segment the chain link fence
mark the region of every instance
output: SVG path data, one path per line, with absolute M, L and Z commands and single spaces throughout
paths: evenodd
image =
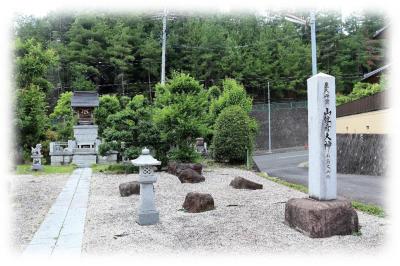
M 271 102 L 271 110 L 284 109 L 304 108 L 307 108 L 307 101 L 293 101 L 291 102 Z M 253 105 L 253 111 L 268 111 L 268 103 L 256 103 L 254 104 Z
M 308 122 L 307 101 L 289 101 L 287 102 L 271 102 L 271 149 L 280 149 L 296 147 L 304 147 L 308 141 Z M 269 132 L 268 109 L 268 103 L 255 103 L 251 115 L 259 121 L 260 130 L 256 140 L 256 150 L 262 151 L 263 150 L 268 150 L 269 146 Z

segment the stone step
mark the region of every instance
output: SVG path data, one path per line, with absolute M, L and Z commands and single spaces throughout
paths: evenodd
M 97 160 L 97 156 L 95 155 L 90 154 L 86 155 L 74 155 L 73 158 L 72 162 L 78 166 L 79 167 L 89 167 L 93 164 L 96 164 Z

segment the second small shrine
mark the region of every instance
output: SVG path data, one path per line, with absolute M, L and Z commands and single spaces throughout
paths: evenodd
M 50 147 L 51 165 L 57 165 L 73 163 L 80 167 L 89 167 L 93 164 L 111 162 L 117 162 L 117 152 L 112 152 L 103 157 L 99 155 L 98 151 L 101 141 L 98 136 L 98 127 L 95 123 L 94 112 L 95 108 L 99 106 L 99 97 L 97 92 L 83 91 L 74 91 L 71 101 L 71 106 L 77 118 L 77 123 L 73 128 L 74 136 L 74 140 L 68 140 L 68 142 L 51 142 Z

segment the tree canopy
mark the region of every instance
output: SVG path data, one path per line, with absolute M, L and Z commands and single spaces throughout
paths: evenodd
M 51 13 L 42 18 L 28 17 L 18 17 L 14 34 L 17 38 L 17 79 L 22 87 L 34 80 L 44 78 L 53 85 L 41 87 L 52 88 L 56 93 L 48 92 L 48 97 L 55 97 L 50 103 L 52 107 L 60 92 L 75 90 L 97 90 L 102 94 L 109 93 L 126 94 L 132 96 L 139 94 L 152 98 L 155 85 L 160 79 L 162 21 L 153 14 L 116 14 L 100 12 L 90 13 Z M 242 83 L 248 93 L 258 99 L 262 98 L 268 80 L 271 85 L 271 95 L 273 99 L 289 98 L 294 99 L 305 98 L 306 80 L 311 74 L 310 35 L 310 28 L 288 22 L 284 18 L 285 13 L 270 12 L 266 15 L 256 14 L 184 14 L 171 12 L 167 25 L 167 61 L 166 68 L 167 78 L 171 78 L 173 71 L 183 71 L 197 79 L 207 88 L 213 85 L 221 85 L 224 78 L 232 78 Z M 336 76 L 337 92 L 348 94 L 363 74 L 382 65 L 385 59 L 383 40 L 373 40 L 372 36 L 374 32 L 385 25 L 385 18 L 382 14 L 356 13 L 344 19 L 339 12 L 317 12 L 317 46 L 318 70 Z M 305 18 L 309 15 L 299 11 L 297 15 Z
M 15 47 L 14 51 L 16 95 L 15 129 L 18 133 L 17 144 L 28 154 L 30 146 L 40 142 L 54 140 L 66 140 L 71 137 L 74 116 L 70 106 L 71 90 L 96 90 L 101 96 L 96 115 L 100 136 L 105 140 L 101 153 L 114 149 L 124 152 L 123 156 L 128 157 L 139 154 L 141 144 L 159 147 L 160 159 L 194 160 L 195 156 L 191 147 L 194 138 L 202 136 L 209 142 L 213 138 L 215 121 L 227 107 L 239 106 L 247 116 L 254 102 L 265 101 L 266 86 L 270 84 L 272 100 L 291 99 L 306 99 L 306 80 L 311 74 L 310 28 L 285 21 L 285 12 L 228 14 L 170 13 L 168 17 L 166 51 L 166 85 L 159 84 L 161 68 L 162 21 L 158 12 L 143 14 L 135 13 L 77 12 L 73 13 L 50 13 L 44 17 L 18 16 L 14 24 Z M 343 19 L 339 12 L 317 12 L 317 49 L 318 71 L 335 76 L 340 103 L 381 90 L 381 86 L 370 87 L 358 84 L 363 74 L 383 65 L 386 59 L 384 40 L 372 38 L 373 34 L 387 23 L 381 13 L 355 13 Z M 308 14 L 298 11 L 295 15 L 308 19 Z

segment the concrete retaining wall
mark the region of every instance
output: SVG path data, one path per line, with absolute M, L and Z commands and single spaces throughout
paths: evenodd
M 353 174 L 378 175 L 384 175 L 388 167 L 387 148 L 387 135 L 381 134 L 337 134 L 337 169 L 338 173 Z
M 339 134 L 337 136 L 337 169 L 338 173 L 353 174 L 378 175 L 384 175 L 387 169 L 387 135 L 383 134 Z M 271 113 L 271 127 L 272 149 L 280 149 L 292 147 L 304 146 L 308 141 L 308 133 L 307 108 L 272 108 Z M 260 128 L 260 132 L 256 139 L 256 150 L 268 150 L 268 110 L 258 108 L 254 108 L 251 114 L 259 122 Z
M 272 108 L 271 113 L 271 137 L 272 149 L 277 149 L 300 146 L 304 146 L 308 140 L 308 119 L 307 117 L 308 113 L 306 108 Z M 260 132 L 256 139 L 256 149 L 264 150 L 268 149 L 268 110 L 254 110 L 250 113 L 252 117 L 256 118 L 260 126 Z

